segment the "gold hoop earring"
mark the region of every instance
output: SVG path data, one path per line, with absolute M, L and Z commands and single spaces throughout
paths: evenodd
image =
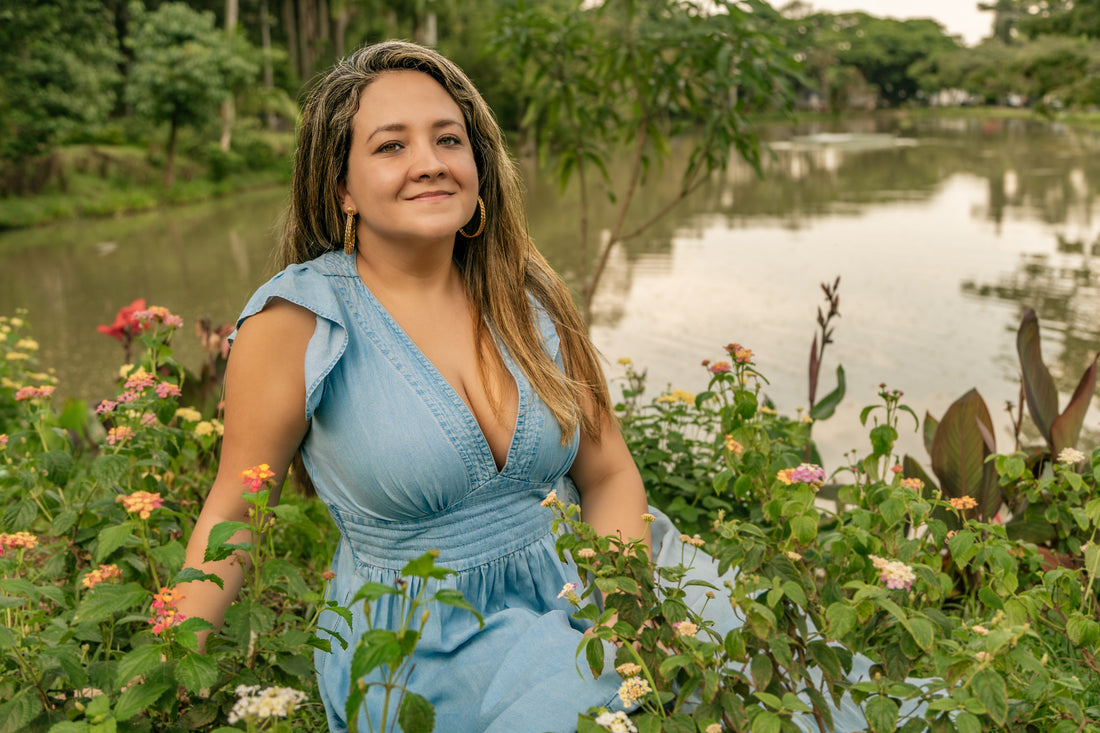
M 355 219 L 356 212 L 351 206 L 346 209 L 347 217 L 344 235 L 344 250 L 345 254 L 350 255 L 354 254 L 356 246 Z
M 478 228 L 474 233 L 469 234 L 461 228 L 457 232 L 464 237 L 470 239 L 474 238 L 480 235 L 484 230 L 486 222 L 486 212 L 484 203 L 481 197 L 479 195 L 477 199 L 480 216 Z

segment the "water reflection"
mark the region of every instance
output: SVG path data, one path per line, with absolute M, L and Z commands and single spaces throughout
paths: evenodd
M 1022 304 L 1035 307 L 1044 328 L 1044 353 L 1066 394 L 1100 343 L 1100 302 L 1092 261 L 1100 254 L 1097 189 L 1100 179 L 1100 137 L 1021 120 L 941 120 L 878 117 L 835 123 L 770 128 L 774 154 L 765 159 L 763 179 L 740 160 L 655 226 L 617 250 L 597 297 L 593 335 L 611 364 L 623 355 L 648 368 L 655 389 L 667 383 L 698 390 L 705 381 L 698 360 L 716 357 L 719 346 L 735 339 L 754 348 L 772 382 L 769 392 L 784 410 L 806 402 L 805 368 L 821 282 L 841 275 L 841 312 L 836 343 L 825 357 L 828 372 L 840 361 L 849 372 L 850 397 L 834 419 L 818 432 L 835 467 L 841 453 L 866 442 L 856 417 L 883 380 L 903 390 L 915 410 L 940 415 L 949 403 L 972 386 L 979 387 L 993 411 L 1017 396 L 1014 333 Z M 209 313 L 217 323 L 234 318 L 250 292 L 270 274 L 270 256 L 284 191 L 245 192 L 228 200 L 112 221 L 82 222 L 0 236 L 0 314 L 28 307 L 45 365 L 57 367 L 64 392 L 92 397 L 107 393 L 121 352 L 94 329 L 121 305 L 141 296 L 179 312 L 191 323 Z M 537 243 L 575 289 L 581 268 L 575 244 L 579 202 L 575 189 L 564 190 L 527 168 L 530 225 Z M 634 203 L 638 218 L 660 208 L 678 189 L 682 151 L 675 151 L 672 164 L 652 176 Z M 600 193 L 593 202 L 594 232 L 611 224 L 615 207 Z M 188 332 L 178 341 L 184 363 L 198 364 L 198 346 Z M 916 436 L 906 436 L 906 450 L 924 456 Z

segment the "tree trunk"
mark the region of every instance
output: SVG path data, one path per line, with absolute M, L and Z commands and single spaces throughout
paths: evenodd
M 170 133 L 167 150 L 165 173 L 163 182 L 164 188 L 169 189 L 173 187 L 175 176 L 175 162 L 177 143 L 177 120 L 176 115 L 173 115 L 170 121 Z
M 274 89 L 273 72 L 271 57 L 271 18 L 269 13 L 267 0 L 261 0 L 260 8 L 261 38 L 263 62 L 263 84 L 265 90 L 270 96 Z M 266 114 L 266 126 L 268 130 L 275 130 L 277 120 L 270 108 Z
M 347 30 L 355 9 L 353 5 L 348 4 L 340 13 L 335 21 L 334 44 L 334 50 L 337 58 L 343 58 L 347 53 L 346 42 Z
M 298 49 L 297 26 L 294 0 L 283 0 L 282 14 L 283 18 L 283 25 L 286 35 L 286 44 L 291 68 L 298 74 L 299 80 L 305 79 L 302 75 L 301 61 L 299 57 Z
M 220 140 L 220 148 L 222 152 L 229 152 L 231 145 L 232 131 L 235 120 L 235 105 L 233 91 L 231 90 L 222 104 L 221 111 L 223 122 L 222 132 Z M 236 34 L 239 17 L 239 0 L 226 0 L 226 29 L 231 49 L 235 46 L 234 41 Z

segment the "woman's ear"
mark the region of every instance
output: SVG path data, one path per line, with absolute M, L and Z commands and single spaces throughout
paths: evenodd
M 356 208 L 349 194 L 346 184 L 346 180 L 341 179 L 338 183 L 338 194 L 340 198 L 342 211 L 347 211 L 348 208 Z

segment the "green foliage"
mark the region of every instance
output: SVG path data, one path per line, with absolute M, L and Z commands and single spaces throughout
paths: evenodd
M 80 129 L 101 124 L 113 107 L 118 78 L 114 33 L 100 3 L 89 0 L 43 0 L 39 2 L 6 2 L 0 9 L 0 124 L 0 196 L 36 193 L 53 180 L 58 172 L 57 161 L 43 161 L 43 156 Z

